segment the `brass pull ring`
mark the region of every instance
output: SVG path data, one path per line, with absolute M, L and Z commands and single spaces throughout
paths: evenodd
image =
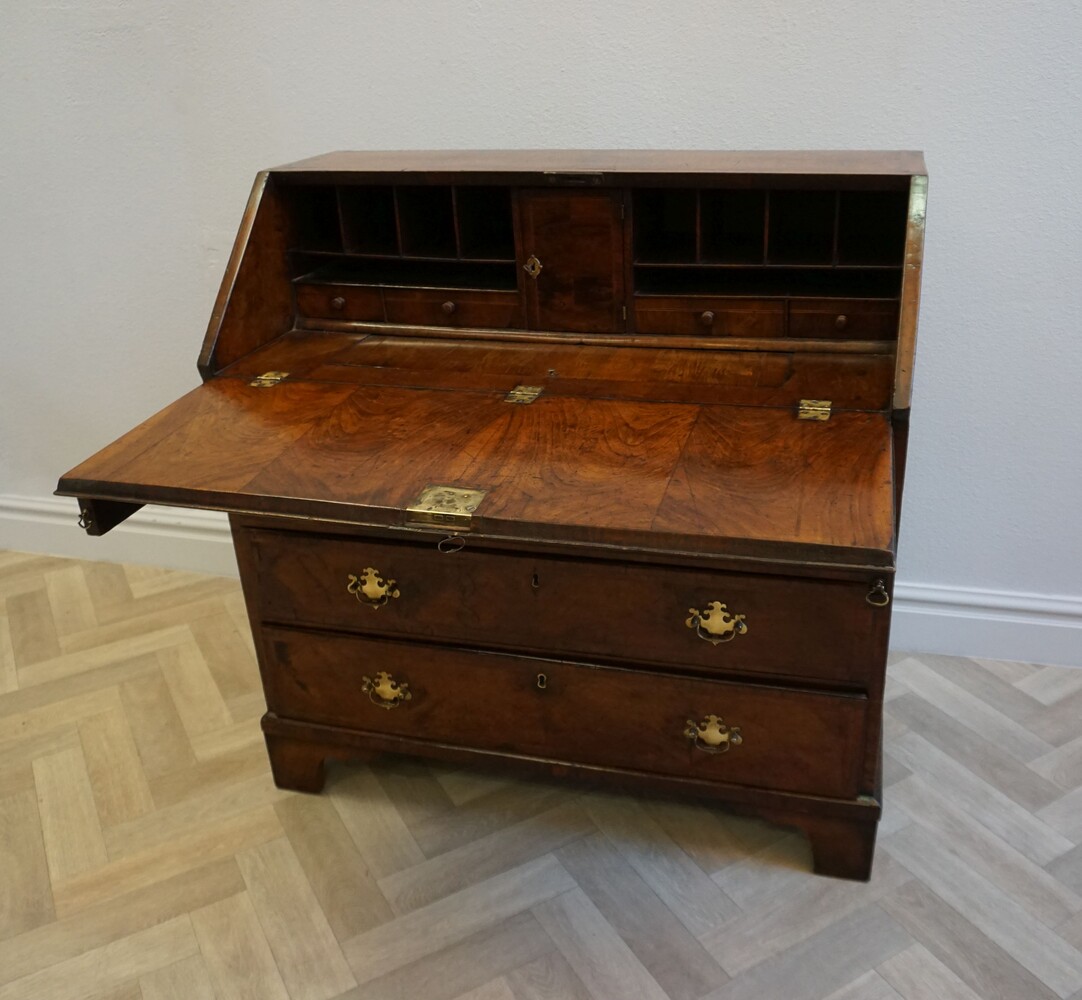
M 884 607 L 889 605 L 891 598 L 886 588 L 884 579 L 879 579 L 874 582 L 872 587 L 866 596 L 866 601 L 873 606 L 878 607 Z
M 407 683 L 395 681 L 389 672 L 376 672 L 375 681 L 367 676 L 362 676 L 362 691 L 367 694 L 372 703 L 382 708 L 390 710 L 398 707 L 404 702 L 412 700 L 412 694 Z
M 690 740 L 696 748 L 708 753 L 717 754 L 726 753 L 734 746 L 740 745 L 743 741 L 740 728 L 727 726 L 721 717 L 711 714 L 698 724 L 694 720 L 688 719 L 683 735 Z
M 715 601 L 707 605 L 705 610 L 689 609 L 689 616 L 685 623 L 687 627 L 695 630 L 698 637 L 715 645 L 732 641 L 736 636 L 746 634 L 748 630 L 744 614 L 729 614 L 726 604 Z
M 543 268 L 542 264 L 536 256 L 531 255 L 523 266 L 524 271 L 532 278 L 537 278 Z
M 351 574 L 348 577 L 347 592 L 355 596 L 358 602 L 374 609 L 382 607 L 392 598 L 398 598 L 400 594 L 395 580 L 383 578 L 379 571 L 372 567 L 365 567 L 359 577 Z

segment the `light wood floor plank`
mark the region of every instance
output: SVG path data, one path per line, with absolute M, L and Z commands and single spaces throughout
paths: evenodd
M 260 923 L 292 1000 L 329 1000 L 357 984 L 304 872 L 287 839 L 283 837 L 246 849 L 236 856 Z
M 450 1000 L 503 976 L 553 952 L 554 944 L 532 915 L 527 911 L 515 915 L 458 943 L 409 963 L 391 972 L 362 984 L 342 996 L 342 1000 L 399 1000 L 403 998 L 422 997 L 426 1000 Z
M 144 769 L 149 779 L 192 765 L 195 759 L 175 705 L 155 657 L 155 670 L 126 681 L 120 685 L 120 693 Z
M 506 976 L 515 1000 L 592 1000 L 585 986 L 559 951 L 554 951 L 542 957 L 521 966 Z
M 334 785 L 333 803 L 342 821 L 375 878 L 379 879 L 423 862 L 425 857 L 400 815 L 387 797 L 375 775 L 369 769 L 360 767 Z
M 535 906 L 532 911 L 589 992 L 597 1000 L 623 1000 L 629 996 L 639 1000 L 667 1000 L 664 991 L 580 888 L 574 889 Z
M 409 912 L 478 881 L 547 854 L 594 831 L 594 825 L 578 803 L 573 802 L 526 820 L 378 880 L 380 889 L 396 914 Z
M 94 800 L 101 825 L 107 827 L 133 820 L 152 811 L 154 803 L 130 728 L 118 695 L 116 706 L 104 713 L 80 720 L 78 730 Z
M 256 692 L 261 693 L 259 675 L 251 645 L 243 640 L 238 631 L 236 622 L 227 610 L 220 610 L 217 614 L 201 618 L 190 625 L 196 643 L 218 690 L 225 701 Z M 243 628 L 249 629 L 246 621 Z M 220 609 L 224 602 L 219 602 Z
M 598 827 L 624 856 L 629 863 L 694 936 L 700 937 L 715 930 L 739 914 L 739 909 L 697 865 L 673 842 L 659 825 L 636 803 L 629 799 L 612 796 L 592 795 L 587 801 L 587 811 Z
M 979 778 L 915 733 L 909 733 L 891 745 L 889 753 L 932 785 L 944 791 L 956 805 L 1037 864 L 1044 864 L 1070 849 L 1073 844 L 1049 825 Z
M 233 720 L 200 649 L 188 629 L 188 640 L 157 651 L 162 671 L 185 730 L 189 739 L 229 726 Z
M 344 942 L 343 949 L 359 983 L 384 975 L 450 946 L 576 886 L 564 868 L 549 855 L 490 878 L 391 921 Z
M 1030 769 L 1052 782 L 1065 791 L 1069 791 L 1082 785 L 1082 735 L 1055 749 L 1045 756 L 1029 762 Z
M 23 674 L 35 664 L 46 662 L 60 655 L 60 648 L 56 625 L 52 616 L 52 610 L 43 580 L 36 589 L 7 597 L 5 602 L 10 624 L 10 639 L 17 667 L 20 672 L 20 686 L 25 683 Z
M 153 971 L 195 954 L 198 949 L 189 916 L 183 915 L 48 967 L 0 987 L 0 1000 L 69 1000 L 74 996 L 89 998 L 99 997 Z
M 44 848 L 36 794 L 31 788 L 23 792 L 0 799 L 0 915 L 0 939 L 8 939 L 53 920 L 54 912 L 49 872 Z M 4 944 L 0 940 L 0 956 Z M 0 980 L 4 974 L 0 965 Z
M 759 963 L 709 995 L 709 1000 L 762 1000 L 768 996 L 790 1000 L 816 1000 L 849 984 L 868 966 L 878 966 L 912 944 L 912 938 L 875 904 L 853 913 L 773 959 Z
M 18 678 L 14 647 L 12 642 L 10 620 L 4 603 L 0 600 L 0 695 L 15 691 L 18 687 Z
M 826 997 L 822 1000 L 902 1000 L 899 995 L 876 971 L 872 970 Z M 927 1000 L 938 1000 L 934 997 L 927 997 Z
M 290 796 L 275 804 L 275 811 L 335 935 L 341 941 L 386 922 L 394 915 L 333 805 L 326 797 Z
M 142 1000 L 216 1000 L 215 991 L 201 954 L 197 954 L 140 977 L 138 983 Z
M 52 618 L 58 638 L 97 627 L 98 623 L 84 573 L 79 565 L 68 565 L 44 573 L 45 587 L 52 614 Z
M 460 995 L 454 1000 L 516 1000 L 506 979 L 501 977 Z
M 1082 955 L 1033 917 L 997 887 L 967 867 L 952 863 L 951 855 L 938 838 L 915 823 L 886 840 L 884 847 L 914 874 L 935 886 L 935 892 L 987 936 L 1060 996 L 1065 998 L 1082 987 Z
M 909 949 L 894 956 L 879 967 L 879 973 L 904 1000 L 922 1000 L 927 997 L 933 997 L 937 1000 L 982 1000 L 976 993 L 921 945 L 917 944 Z
M 557 851 L 557 858 L 644 967 L 672 1000 L 694 1000 L 725 982 L 728 978 L 719 965 L 626 860 L 622 854 L 604 835 L 594 834 Z
M 39 758 L 33 765 L 44 844 L 51 880 L 56 884 L 100 867 L 109 861 L 83 752 L 80 747 Z
M 90 908 L 70 917 L 42 925 L 0 943 L 0 983 L 24 977 L 155 925 L 244 890 L 245 886 L 235 860 L 231 857 L 192 870 Z
M 203 960 L 218 997 L 233 1000 L 291 1000 L 248 894 L 242 893 L 191 912 L 191 921 Z

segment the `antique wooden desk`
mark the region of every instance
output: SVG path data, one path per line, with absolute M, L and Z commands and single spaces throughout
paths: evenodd
M 820 873 L 867 879 L 880 809 L 881 709 L 918 304 L 926 187 L 922 156 L 914 153 L 551 152 L 334 153 L 258 175 L 199 358 L 204 383 L 62 478 L 57 492 L 79 498 L 84 528 L 101 535 L 146 502 L 228 510 L 268 702 L 263 727 L 277 784 L 318 792 L 326 761 L 390 752 L 605 780 L 660 793 L 698 796 L 807 831 Z

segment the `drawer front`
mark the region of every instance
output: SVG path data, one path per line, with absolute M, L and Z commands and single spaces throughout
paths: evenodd
M 300 315 L 312 318 L 378 322 L 384 320 L 384 308 L 381 288 L 326 284 L 298 284 L 296 288 L 297 309 Z
M 856 796 L 868 702 L 864 698 L 760 687 L 662 674 L 384 640 L 266 629 L 263 634 L 268 707 L 280 717 L 489 750 L 843 798 Z
M 785 307 L 783 301 L 768 299 L 666 296 L 637 296 L 635 300 L 636 331 L 640 333 L 702 336 L 770 338 L 783 337 L 785 333 Z
M 518 292 L 490 292 L 453 289 L 426 289 L 412 290 L 387 288 L 384 293 L 387 321 L 394 323 L 425 325 L 502 328 L 521 328 L 523 324 L 522 304 Z
M 885 657 L 889 615 L 866 602 L 867 584 L 669 568 L 470 550 L 441 554 L 436 546 L 330 539 L 280 532 L 256 532 L 262 617 L 270 621 L 540 651 L 555 651 L 597 658 L 719 670 L 739 669 L 778 675 L 861 682 Z M 380 578 L 399 596 L 380 592 Z
M 791 336 L 827 339 L 887 340 L 896 338 L 898 323 L 898 303 L 886 300 L 807 299 L 793 299 L 790 303 L 789 331 Z

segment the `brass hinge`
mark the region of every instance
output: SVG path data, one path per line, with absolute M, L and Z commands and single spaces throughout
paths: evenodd
M 505 401 L 520 404 L 529 404 L 536 400 L 543 392 L 543 386 L 536 386 L 518 385 L 511 390 L 504 398 Z
M 798 419 L 805 420 L 828 421 L 831 415 L 832 401 L 826 400 L 800 399 L 798 407 Z
M 268 371 L 252 380 L 248 385 L 263 388 L 272 387 L 278 384 L 288 376 L 290 372 L 280 371 Z
M 406 510 L 406 525 L 421 525 L 442 526 L 455 531 L 470 531 L 473 514 L 486 495 L 488 491 L 441 485 L 429 485 Z

